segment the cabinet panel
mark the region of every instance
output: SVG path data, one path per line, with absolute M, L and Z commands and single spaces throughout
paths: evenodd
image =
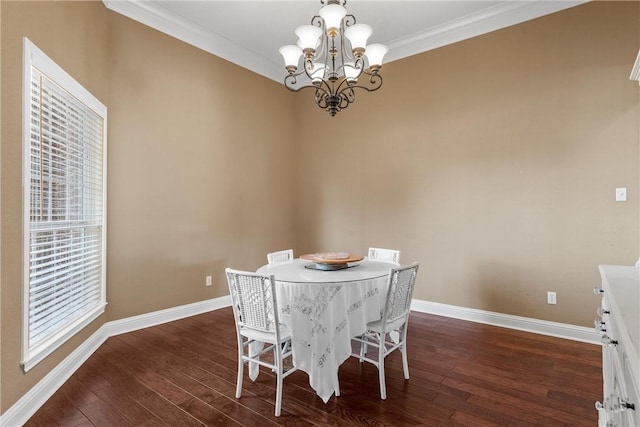
M 640 271 L 633 267 L 615 266 L 599 266 L 602 277 L 602 286 L 598 294 L 602 295 L 602 301 L 595 324 L 598 332 L 602 334 L 603 376 L 603 401 L 596 404 L 599 415 L 598 426 L 609 427 L 640 427 L 640 405 L 638 383 L 639 364 L 638 355 L 639 334 L 638 321 L 640 301 L 639 297 Z

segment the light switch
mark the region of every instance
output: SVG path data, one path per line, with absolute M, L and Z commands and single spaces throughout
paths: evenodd
M 616 188 L 615 193 L 615 200 L 618 201 L 626 201 L 627 199 L 627 193 L 626 188 Z

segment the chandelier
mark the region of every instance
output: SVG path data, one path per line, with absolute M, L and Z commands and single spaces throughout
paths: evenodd
M 381 44 L 365 45 L 373 29 L 367 24 L 357 24 L 355 16 L 347 13 L 345 0 L 319 0 L 323 5 L 318 14 L 311 19 L 311 25 L 303 25 L 296 28 L 294 33 L 299 37 L 297 45 L 285 45 L 278 50 L 283 56 L 288 74 L 284 80 L 285 88 L 297 92 L 305 88 L 315 88 L 315 101 L 318 106 L 328 112 L 332 117 L 355 101 L 355 88 L 363 89 L 369 92 L 379 89 L 382 85 L 382 77 L 379 73 L 383 58 L 389 49 Z M 298 72 L 298 66 L 302 57 L 302 70 Z

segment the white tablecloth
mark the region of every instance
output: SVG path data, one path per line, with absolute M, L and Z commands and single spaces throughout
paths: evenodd
M 291 262 L 264 266 L 257 270 L 259 274 L 274 275 L 281 322 L 285 323 L 292 331 L 293 364 L 308 373 L 310 385 L 326 403 L 338 385 L 338 367 L 351 355 L 351 338 L 366 332 L 366 323 L 380 319 L 387 291 L 389 269 L 396 265 L 366 260 L 352 264 L 352 268 L 336 271 L 318 271 L 305 268 L 305 265 L 313 265 L 310 261 L 296 259 Z

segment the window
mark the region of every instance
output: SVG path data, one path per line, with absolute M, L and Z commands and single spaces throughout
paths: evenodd
M 106 304 L 105 280 L 106 276 L 106 128 L 107 108 L 26 38 L 23 45 L 23 138 L 24 262 L 22 366 L 26 372 L 102 313 Z

